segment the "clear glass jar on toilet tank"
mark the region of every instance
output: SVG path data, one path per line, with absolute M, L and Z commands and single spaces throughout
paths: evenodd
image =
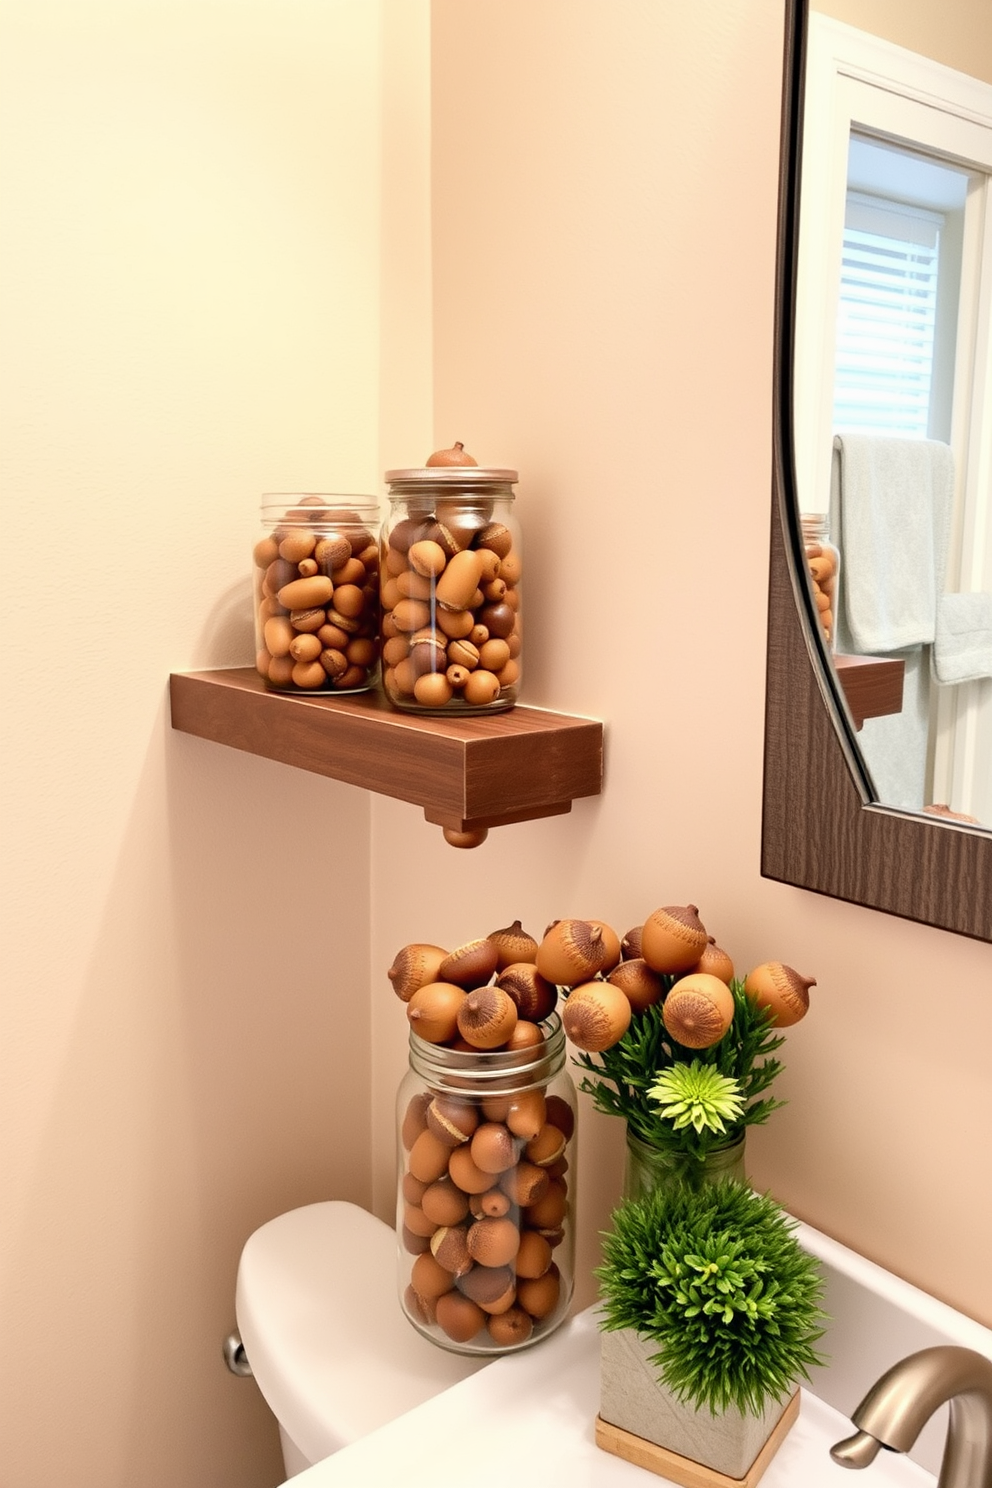
M 517 700 L 522 677 L 521 544 L 519 527 L 512 511 L 517 471 L 453 463 L 464 456 L 457 445 L 450 451 L 438 451 L 429 460 L 451 457 L 452 463 L 388 471 L 390 510 L 382 531 L 381 569 L 383 685 L 388 700 L 398 709 L 432 715 L 482 714 L 511 708 Z
M 435 1045 L 410 1032 L 410 1068 L 398 1092 L 398 1280 L 401 1305 L 413 1327 L 445 1349 L 467 1354 L 503 1354 L 527 1347 L 555 1330 L 567 1315 L 574 1279 L 575 1089 L 565 1066 L 565 1037 L 557 1012 L 538 1025 L 541 1039 L 525 1048 L 485 1050 Z

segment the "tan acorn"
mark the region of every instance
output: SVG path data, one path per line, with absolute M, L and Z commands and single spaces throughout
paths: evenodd
M 456 949 L 443 959 L 439 968 L 437 980 L 449 982 L 467 989 L 482 987 L 489 981 L 496 969 L 498 954 L 496 946 L 485 937 L 468 943 Z
M 518 918 L 511 925 L 489 933 L 487 938 L 497 946 L 497 971 L 501 972 L 510 965 L 517 963 L 534 963 L 539 945 L 537 941 L 522 928 L 521 922 Z
M 815 979 L 806 977 L 780 962 L 762 963 L 747 974 L 744 985 L 745 991 L 758 1005 L 767 1009 L 774 1015 L 772 1020 L 778 1027 L 792 1026 L 804 1017 L 809 1008 L 809 988 L 816 985 Z
M 622 945 L 620 936 L 607 923 L 597 920 L 590 920 L 589 923 L 600 930 L 602 935 L 602 943 L 604 954 L 602 963 L 599 969 L 601 973 L 605 974 L 611 970 L 620 962 L 622 955 Z
M 642 926 L 636 926 L 627 931 L 621 940 L 621 952 L 623 959 L 642 959 L 641 943 L 642 939 Z
M 407 1003 L 407 1016 L 411 1026 L 420 1038 L 434 1044 L 442 1044 L 454 1039 L 458 1032 L 457 1018 L 459 1009 L 468 994 L 461 988 L 445 982 L 437 981 L 418 989 Z
M 721 979 L 706 973 L 696 973 L 684 977 L 674 984 L 665 1000 L 662 1011 L 663 1022 L 671 1037 L 686 1047 L 698 1049 L 711 1047 L 723 1037 L 729 1028 L 735 1014 L 735 1004 L 732 992 Z
M 642 957 L 623 961 L 610 972 L 607 980 L 624 993 L 636 1014 L 660 1001 L 664 990 L 664 985 L 659 974 L 651 970 Z
M 570 918 L 556 921 L 547 930 L 539 946 L 535 963 L 539 972 L 550 982 L 559 986 L 572 987 L 588 981 L 602 969 L 609 953 L 609 947 L 605 945 L 602 928 L 588 921 Z
M 441 947 L 427 943 L 414 943 L 403 947 L 397 954 L 387 974 L 395 993 L 402 1001 L 407 1002 L 417 990 L 431 982 L 439 980 L 439 967 L 449 953 Z
M 457 1013 L 457 1030 L 465 1040 L 475 1048 L 484 1050 L 500 1048 L 512 1034 L 518 1018 L 516 1005 L 507 993 L 496 986 L 483 986 L 467 993 Z
M 499 1347 L 518 1347 L 527 1342 L 533 1331 L 533 1320 L 529 1314 L 520 1307 L 513 1305 L 501 1314 L 490 1317 L 487 1326 L 491 1339 Z
M 632 1007 L 624 993 L 607 981 L 592 981 L 580 985 L 571 991 L 565 1004 L 562 1019 L 566 1035 L 577 1048 L 587 1052 L 600 1052 L 613 1046 L 625 1033 L 631 1021 Z
M 642 927 L 641 954 L 655 972 L 676 975 L 688 971 L 698 960 L 708 941 L 707 931 L 699 919 L 696 905 L 668 906 L 657 909 L 649 916 Z
M 495 985 L 509 995 L 516 1005 L 519 1017 L 538 1024 L 549 1016 L 556 1006 L 558 996 L 557 986 L 543 977 L 534 964 L 526 961 L 512 963 L 501 971 L 497 977 Z
M 465 451 L 463 444 L 459 441 L 451 447 L 435 451 L 426 460 L 426 467 L 477 466 L 477 461 Z
M 704 972 L 716 976 L 729 985 L 734 977 L 734 965 L 729 955 L 716 944 L 714 939 L 711 935 L 698 961 L 692 969 L 693 972 Z
M 538 1025 L 531 1021 L 518 1017 L 518 1020 L 504 1047 L 509 1051 L 524 1051 L 536 1048 L 545 1042 L 544 1033 Z

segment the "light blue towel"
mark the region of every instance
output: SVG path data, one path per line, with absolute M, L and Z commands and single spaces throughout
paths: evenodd
M 933 671 L 937 681 L 943 684 L 958 684 L 992 677 L 992 593 L 986 592 L 944 594 L 938 604 L 935 642 L 933 652 Z
M 858 653 L 884 654 L 935 641 L 938 600 L 943 588 L 954 485 L 953 457 L 949 446 L 940 441 L 846 434 L 834 436 L 834 502 L 839 509 L 838 533 L 842 556 L 840 588 L 846 628 Z

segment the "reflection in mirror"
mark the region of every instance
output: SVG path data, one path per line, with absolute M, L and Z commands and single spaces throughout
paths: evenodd
M 982 596 L 990 587 L 992 420 L 981 412 L 992 400 L 990 242 L 992 227 L 987 142 L 992 124 L 992 9 L 985 0 L 948 0 L 940 8 L 894 0 L 820 0 L 852 23 L 857 7 L 871 5 L 865 31 L 890 31 L 884 43 L 846 24 L 833 30 L 861 47 L 852 59 L 832 45 L 820 47 L 806 71 L 810 16 L 807 0 L 787 0 L 776 294 L 774 449 L 761 870 L 766 877 L 992 943 L 992 831 L 968 822 L 970 799 L 958 782 L 988 779 L 987 708 L 965 706 L 968 684 L 926 683 L 952 704 L 954 725 L 927 726 L 925 802 L 911 810 L 882 801 L 861 741 L 870 720 L 898 715 L 904 703 L 906 656 L 839 652 L 840 634 L 852 624 L 843 599 L 845 583 L 860 604 L 865 568 L 851 552 L 843 553 L 833 589 L 823 564 L 824 534 L 809 528 L 833 523 L 844 546 L 843 461 L 860 438 L 884 438 L 928 448 L 954 480 L 945 569 L 935 595 Z M 879 177 L 890 190 L 906 170 L 916 179 L 911 193 L 898 185 L 897 200 L 915 254 L 933 238 L 927 214 L 943 214 L 944 268 L 956 233 L 961 241 L 959 274 L 945 275 L 932 308 L 929 397 L 913 428 L 880 434 L 844 414 L 844 427 L 834 427 L 839 313 L 849 167 L 851 193 L 878 197 Z M 899 84 L 891 82 L 892 40 L 921 50 L 925 30 L 947 68 L 984 56 L 988 75 L 979 80 L 954 72 L 967 103 L 949 108 L 934 95 L 931 62 L 895 48 L 907 74 Z M 905 574 L 909 506 L 893 547 L 883 550 L 889 576 Z M 966 333 L 945 310 L 953 296 L 978 306 Z M 924 99 L 937 134 L 923 145 L 913 115 Z M 869 232 L 881 219 L 852 212 L 848 232 Z M 867 97 L 886 97 L 888 114 L 880 119 L 864 110 Z M 942 174 L 929 177 L 919 202 L 921 159 Z M 971 136 L 963 147 L 952 134 L 962 128 Z M 946 203 L 931 188 L 952 187 Z M 929 540 L 936 542 L 932 502 Z M 926 531 L 911 540 L 925 547 Z
M 992 827 L 992 413 L 986 411 L 992 380 L 992 81 L 973 79 L 824 15 L 809 16 L 795 345 L 795 453 L 798 494 L 815 603 L 825 630 L 872 798 L 888 807 Z M 819 578 L 835 547 L 840 567 L 825 590 Z

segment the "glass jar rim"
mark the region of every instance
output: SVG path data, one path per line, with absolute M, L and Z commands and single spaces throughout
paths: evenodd
M 491 468 L 467 466 L 451 466 L 447 467 L 418 467 L 389 470 L 385 472 L 385 479 L 390 486 L 416 489 L 426 487 L 469 489 L 487 489 L 495 485 L 504 486 L 516 484 L 520 477 L 515 469 Z
M 564 1068 L 566 1048 L 564 1030 L 558 1012 L 553 1012 L 539 1025 L 545 1033 L 543 1044 L 515 1050 L 461 1050 L 425 1041 L 411 1029 L 409 1037 L 410 1065 L 413 1070 L 438 1088 L 476 1095 L 517 1093 L 545 1085 Z

